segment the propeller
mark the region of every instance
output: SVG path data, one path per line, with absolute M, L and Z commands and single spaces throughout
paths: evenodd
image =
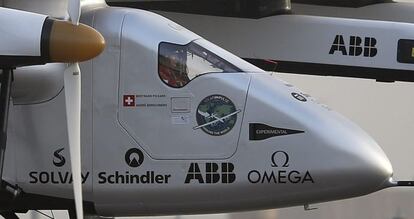
M 73 181 L 72 180 L 74 195 L 77 219 L 83 219 L 83 206 L 82 189 L 81 166 L 81 141 L 80 137 L 81 131 L 81 73 L 78 62 L 72 63 L 65 69 L 64 74 L 65 97 L 66 105 L 67 126 L 70 154 L 71 166 Z M 68 0 L 68 11 L 69 19 L 73 25 L 79 25 L 80 13 L 81 11 L 80 0 Z
M 12 77 L 12 69 L 23 66 L 37 65 L 49 63 L 69 63 L 64 72 L 64 78 L 66 109 L 66 114 L 69 146 L 71 161 L 72 177 L 76 214 L 78 219 L 83 219 L 83 208 L 81 166 L 81 78 L 81 73 L 78 62 L 90 60 L 102 53 L 105 47 L 105 41 L 102 35 L 95 29 L 86 25 L 79 23 L 81 8 L 80 0 L 68 0 L 67 11 L 68 19 L 64 20 L 60 20 L 54 19 L 48 16 L 34 13 L 29 13 L 17 10 L 0 8 L 0 14 L 4 14 L 12 20 L 18 20 L 22 22 L 11 22 L 0 20 L 0 25 L 12 33 L 5 37 L 5 45 L 9 43 L 12 45 L 16 44 L 20 45 L 10 52 L 7 47 L 0 51 L 5 58 L 0 58 L 0 70 L 2 70 L 0 97 L 0 186 L 5 183 L 2 180 L 2 175 L 7 136 L 7 121 L 10 98 L 10 92 Z M 27 36 L 22 38 L 16 39 L 12 36 L 18 35 L 22 29 L 29 29 Z M 40 34 L 36 31 L 30 31 L 40 29 Z M 39 54 L 39 56 L 34 56 L 31 54 Z

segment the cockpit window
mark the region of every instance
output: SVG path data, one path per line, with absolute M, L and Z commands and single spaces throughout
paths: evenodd
M 189 83 L 189 81 L 198 76 L 207 73 L 222 73 L 243 72 L 240 69 L 208 50 L 194 42 L 192 42 L 186 45 L 181 45 L 163 42 L 159 46 L 159 65 L 158 69 L 160 78 L 168 85 L 177 88 L 182 87 Z

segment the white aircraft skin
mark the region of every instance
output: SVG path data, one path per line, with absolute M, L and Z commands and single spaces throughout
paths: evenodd
M 271 60 L 301 63 L 309 63 L 326 65 L 359 67 L 369 69 L 380 69 L 389 70 L 389 74 L 395 74 L 392 70 L 403 71 L 410 71 L 414 69 L 412 63 L 404 63 L 397 60 L 399 40 L 411 40 L 414 33 L 414 24 L 382 21 L 336 18 L 319 16 L 297 15 L 282 15 L 263 18 L 256 20 L 173 13 L 161 12 L 161 14 L 183 25 L 244 58 Z M 362 41 L 356 45 L 361 48 L 361 53 L 356 55 L 350 55 L 350 37 L 357 37 Z M 365 42 L 369 38 L 376 39 L 372 46 L 377 52 L 373 57 L 364 55 Z M 330 52 L 334 44 L 336 37 L 341 37 L 346 51 L 344 53 L 338 50 Z M 303 33 L 306 33 L 306 40 L 303 40 Z
M 292 8 L 293 14 L 273 16 L 257 19 L 247 19 L 164 12 L 158 12 L 232 52 L 242 58 L 261 60 L 273 60 L 279 63 L 278 68 L 270 66 L 269 70 L 275 70 L 303 74 L 316 74 L 353 77 L 374 78 L 381 81 L 414 81 L 414 77 L 412 74 L 414 59 L 411 53 L 414 32 L 413 3 L 383 3 L 357 8 L 330 7 L 300 4 L 293 4 Z M 341 40 L 344 50 L 332 50 L 337 36 Z M 351 50 L 353 37 L 358 40 L 354 45 L 362 51 L 352 54 Z M 403 60 L 400 56 L 406 46 L 407 52 L 404 56 L 412 61 Z M 375 50 L 375 54 L 364 54 L 369 47 Z M 403 41 L 411 43 L 403 45 Z M 367 44 L 364 40 L 370 40 Z M 305 34 L 306 40 L 302 39 Z
M 295 14 L 308 15 L 321 16 L 334 17 L 372 20 L 389 21 L 399 22 L 414 23 L 414 16 L 412 13 L 414 10 L 414 5 L 412 1 L 398 1 L 398 2 L 375 4 L 362 7 L 358 8 L 341 8 L 329 6 L 322 6 L 302 4 L 292 4 Z
M 39 16 L 36 14 L 28 12 L 20 14 L 21 18 L 22 19 L 15 23 L 10 23 L 7 25 L 2 25 L 1 32 L 7 34 L 7 30 L 11 28 L 16 28 L 15 32 L 16 34 L 12 37 L 8 37 L 0 41 L 0 54 L 6 54 L 16 56 L 20 55 L 33 56 L 40 56 L 40 44 L 38 43 L 41 39 L 42 26 L 47 15 Z M 2 9 L 2 12 L 0 16 L 0 20 L 5 20 L 9 19 L 15 12 L 15 10 L 7 9 Z M 17 41 L 28 43 L 21 43 L 17 45 L 12 44 Z M 26 20 L 31 20 L 30 24 L 27 23 Z
M 266 209 L 317 203 L 365 195 L 397 184 L 392 180 L 393 169 L 387 157 L 375 141 L 356 125 L 337 113 L 322 105 L 296 88 L 253 66 L 166 18 L 147 11 L 121 8 L 111 8 L 100 2 L 83 7 L 81 22 L 93 27 L 104 36 L 106 43 L 105 51 L 93 60 L 81 63 L 82 77 L 82 178 L 86 213 L 104 216 L 128 216 L 211 213 Z M 20 198 L 13 203 L 14 209 L 65 209 L 73 196 L 69 161 L 63 80 L 64 64 L 48 64 L 43 66 L 16 68 L 9 124 L 9 133 L 3 179 L 23 191 Z M 173 88 L 164 83 L 158 74 L 159 52 L 162 43 L 185 45 L 192 43 L 205 48 L 238 68 L 240 72 L 226 73 L 211 73 L 198 76 L 181 88 Z

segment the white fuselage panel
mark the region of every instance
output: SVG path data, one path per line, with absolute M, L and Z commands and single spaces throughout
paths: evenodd
M 41 56 L 41 36 L 43 24 L 47 16 L 4 8 L 0 7 L 0 56 Z

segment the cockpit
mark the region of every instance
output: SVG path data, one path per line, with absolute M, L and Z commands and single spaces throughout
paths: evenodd
M 223 50 L 221 51 L 217 51 L 221 56 L 203 46 L 202 44 L 210 44 L 207 41 L 200 39 L 191 42 L 185 45 L 173 44 L 175 43 L 162 42 L 159 44 L 158 73 L 163 82 L 171 87 L 178 88 L 185 86 L 187 84 L 193 79 L 201 75 L 208 73 L 231 73 L 251 71 L 259 71 L 256 67 L 246 65 L 243 67 L 239 67 L 235 64 L 231 63 L 227 58 L 230 57 L 237 63 L 245 63 L 245 61 Z

